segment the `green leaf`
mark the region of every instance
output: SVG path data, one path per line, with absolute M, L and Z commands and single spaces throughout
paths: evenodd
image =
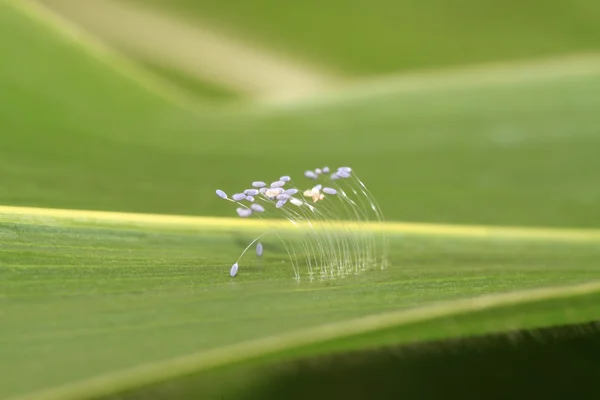
M 4 296 L 1 369 L 7 384 L 2 386 L 1 396 L 28 395 L 43 399 L 97 397 L 255 359 L 285 359 L 300 354 L 320 354 L 351 349 L 588 321 L 599 314 L 600 285 L 598 281 L 599 231 L 523 230 L 482 229 L 427 226 L 404 230 L 391 227 L 391 266 L 336 279 L 295 281 L 285 252 L 273 241 L 265 241 L 266 260 L 261 268 L 252 256 L 241 259 L 239 276 L 231 280 L 228 269 L 257 227 L 240 228 L 240 220 L 223 220 L 219 228 L 211 227 L 211 219 L 112 214 L 41 210 L 34 215 L 5 208 L 0 227 L 3 247 L 0 257 L 2 290 Z

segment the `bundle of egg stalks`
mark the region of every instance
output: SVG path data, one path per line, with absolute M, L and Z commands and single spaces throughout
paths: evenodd
M 347 276 L 347 274 L 360 272 L 372 267 L 385 267 L 387 256 L 387 242 L 382 229 L 376 228 L 385 222 L 382 213 L 376 201 L 366 186 L 356 175 L 350 167 L 341 167 L 332 173 L 328 167 L 305 171 L 303 179 L 312 181 L 312 186 L 303 190 L 298 188 L 290 176 L 283 176 L 269 184 L 263 181 L 253 181 L 251 187 L 229 196 L 222 190 L 215 191 L 219 197 L 236 205 L 236 212 L 239 217 L 246 218 L 254 217 L 277 222 L 285 221 L 286 225 L 271 223 L 272 228 L 262 233 L 250 242 L 230 269 L 230 276 L 235 277 L 238 273 L 240 260 L 252 246 L 256 244 L 256 254 L 260 259 L 263 255 L 264 246 L 261 240 L 268 235 L 273 235 L 283 244 L 294 273 L 295 280 L 300 280 L 304 269 L 311 280 L 317 277 L 324 279 Z M 294 228 L 291 233 L 289 228 Z

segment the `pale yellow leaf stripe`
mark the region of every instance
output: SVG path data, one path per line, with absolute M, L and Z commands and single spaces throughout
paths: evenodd
M 59 15 L 33 1 L 15 0 L 4 0 L 4 4 L 10 6 L 22 15 L 45 29 L 50 33 L 55 34 L 57 39 L 74 45 L 86 55 L 92 57 L 125 78 L 130 80 L 148 93 L 164 100 L 175 106 L 195 114 L 202 109 L 193 99 L 175 85 L 157 76 L 145 68 L 139 66 L 134 62 L 77 26 L 71 23 Z
M 196 216 L 132 213 L 97 211 L 4 206 L 0 206 L 0 221 L 9 217 L 23 219 L 47 218 L 86 222 L 156 225 L 196 228 L 209 230 L 226 229 L 264 229 L 276 226 L 283 229 L 298 229 L 285 220 L 270 220 Z M 554 240 L 563 241 L 600 241 L 600 229 L 570 229 L 548 228 L 510 227 L 474 225 L 453 225 L 401 222 L 390 222 L 380 223 L 376 222 L 360 223 L 348 221 L 343 223 L 343 227 L 366 229 L 387 232 L 393 234 L 413 234 L 470 237 L 502 237 L 518 239 Z M 335 228 L 342 224 L 329 224 Z
M 310 65 L 297 59 L 253 43 L 238 35 L 232 35 L 195 18 L 193 24 L 161 10 L 136 2 L 126 2 L 114 0 L 29 0 L 29 2 L 39 3 L 77 23 L 101 39 L 125 48 L 127 52 L 147 60 L 184 72 L 186 76 L 198 78 L 202 81 L 213 82 L 254 99 L 281 100 L 292 100 L 312 95 L 324 87 L 330 87 L 341 79 L 337 75 L 316 65 Z

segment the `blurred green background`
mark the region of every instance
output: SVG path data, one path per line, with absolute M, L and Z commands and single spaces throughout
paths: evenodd
M 253 180 L 273 180 L 284 174 L 300 176 L 305 169 L 350 164 L 371 189 L 389 220 L 478 224 L 600 227 L 600 2 L 592 0 L 510 1 L 439 0 L 315 1 L 293 2 L 258 1 L 62 0 L 1 0 L 0 13 L 0 205 L 10 205 L 201 215 L 232 215 L 232 211 L 213 194 L 216 187 L 232 193 L 244 188 Z
M 600 4 L 593 0 L 532 0 L 528 1 L 510 0 L 501 1 L 487 0 L 311 0 L 296 2 L 285 2 L 274 0 L 245 1 L 241 0 L 125 0 L 133 3 L 154 6 L 192 22 L 205 21 L 225 27 L 230 31 L 248 36 L 254 40 L 267 43 L 293 55 L 312 58 L 337 68 L 344 73 L 362 76 L 429 67 L 456 65 L 476 62 L 535 57 L 577 51 L 596 50 L 600 39 Z

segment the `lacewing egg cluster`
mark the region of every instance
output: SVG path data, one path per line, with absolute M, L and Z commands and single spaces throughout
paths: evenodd
M 352 168 L 344 166 L 333 170 L 326 166 L 305 171 L 303 176 L 315 182 L 314 186 L 301 190 L 295 187 L 290 176 L 284 175 L 269 184 L 264 181 L 253 181 L 250 188 L 234 194 L 230 197 L 222 190 L 216 190 L 217 196 L 238 206 L 235 210 L 240 218 L 260 218 L 274 216 L 292 223 L 295 228 L 300 227 L 306 228 L 306 234 L 299 236 L 300 244 L 285 242 L 279 233 L 275 232 L 281 241 L 290 259 L 296 278 L 300 278 L 298 263 L 299 257 L 303 257 L 311 278 L 315 267 L 322 276 L 342 275 L 349 272 L 363 270 L 368 265 L 373 265 L 377 259 L 375 252 L 377 247 L 372 233 L 362 227 L 361 223 L 369 222 L 369 218 L 375 216 L 379 222 L 383 222 L 382 213 L 366 187 L 354 174 Z M 263 243 L 258 240 L 269 231 L 259 236 L 250 243 L 230 269 L 230 277 L 238 275 L 239 263 L 245 253 L 255 243 L 256 257 L 263 257 Z M 358 228 L 343 228 L 343 234 L 326 229 L 327 223 L 333 222 L 336 227 L 344 226 L 345 220 L 358 219 Z M 381 260 L 385 259 L 387 248 L 383 247 Z
M 291 176 L 282 176 L 276 181 L 272 182 L 269 186 L 263 181 L 252 181 L 252 188 L 246 189 L 240 193 L 236 193 L 231 196 L 231 200 L 238 203 L 245 201 L 252 203 L 250 207 L 244 206 L 236 209 L 237 214 L 242 218 L 246 218 L 250 216 L 255 212 L 262 213 L 266 212 L 265 207 L 254 202 L 263 200 L 266 204 L 271 203 L 276 209 L 280 209 L 284 207 L 288 201 L 292 204 L 299 207 L 306 203 L 313 212 L 314 208 L 304 201 L 293 196 L 301 193 L 304 198 L 312 200 L 314 203 L 324 200 L 325 195 L 337 195 L 337 189 L 330 187 L 325 187 L 321 184 L 317 184 L 312 188 L 301 192 L 296 188 L 283 188 L 287 183 L 291 182 Z M 315 180 L 321 177 L 326 177 L 330 170 L 329 166 L 305 171 L 305 177 Z M 341 178 L 349 178 L 352 170 L 350 167 L 340 167 L 337 171 L 329 176 L 330 181 L 334 181 Z M 219 197 L 226 200 L 230 200 L 225 192 L 219 189 L 215 191 Z

